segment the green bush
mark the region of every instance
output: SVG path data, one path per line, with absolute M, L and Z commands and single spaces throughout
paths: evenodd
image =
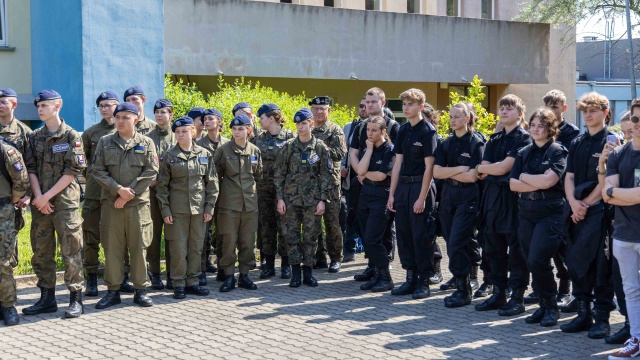
M 286 120 L 285 127 L 295 131 L 295 124 L 291 121 L 296 111 L 308 106 L 309 99 L 304 93 L 296 95 L 291 95 L 285 92 L 276 91 L 270 87 L 264 86 L 258 81 L 254 83 L 243 78 L 237 79 L 232 83 L 227 83 L 221 75 L 218 79 L 218 91 L 206 96 L 199 91 L 195 83 L 185 83 L 181 77 L 177 83 L 172 82 L 168 73 L 165 79 L 165 96 L 174 106 L 174 112 L 177 117 L 187 113 L 192 107 L 201 106 L 207 108 L 215 108 L 222 112 L 225 124 L 228 124 L 232 116 L 231 112 L 234 105 L 241 101 L 247 102 L 253 106 L 254 114 L 262 104 L 269 103 L 277 104 L 281 108 Z M 356 108 L 344 105 L 334 104 L 331 109 L 330 120 L 342 127 L 348 122 L 354 119 L 357 113 Z M 230 136 L 230 130 L 227 126 L 223 126 L 225 136 Z

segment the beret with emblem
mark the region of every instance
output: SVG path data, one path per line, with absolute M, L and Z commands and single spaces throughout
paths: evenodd
M 37 107 L 38 102 L 52 100 L 61 99 L 61 96 L 57 91 L 53 90 L 43 90 L 37 94 L 34 101 L 34 105 L 36 105 Z
M 3 88 L 1 89 L 0 90 L 0 98 L 7 97 L 17 97 L 17 95 L 15 91 L 13 89 L 9 88 Z
M 313 117 L 313 116 L 312 112 L 308 109 L 306 108 L 302 108 L 304 109 L 301 109 L 295 113 L 293 121 L 297 124 L 298 123 L 304 121 Z
M 232 113 L 234 116 L 236 112 L 241 109 L 247 108 L 251 109 L 251 105 L 249 103 L 245 102 L 238 102 L 232 109 Z
M 123 100 L 126 101 L 126 100 L 129 96 L 138 95 L 144 96 L 144 92 L 142 88 L 141 87 L 136 85 L 131 87 L 126 90 L 123 96 Z
M 231 129 L 234 126 L 251 125 L 251 121 L 249 117 L 247 115 L 241 114 L 236 116 L 235 116 L 231 122 L 230 121 L 230 125 Z
M 258 118 L 259 117 L 263 116 L 262 115 L 275 110 L 280 110 L 280 109 L 277 105 L 273 104 L 264 104 L 258 109 L 257 114 Z
M 193 126 L 194 122 L 192 118 L 188 116 L 183 116 L 179 118 L 173 123 L 171 128 L 174 133 L 176 129 L 176 128 L 180 127 L 189 126 Z
M 154 112 L 159 109 L 171 107 L 173 107 L 172 103 L 168 100 L 164 99 L 160 99 L 156 101 L 154 105 Z
M 126 103 L 119 104 L 114 111 L 114 115 L 115 117 L 117 113 L 122 112 L 128 112 L 132 113 L 137 116 L 138 116 L 138 107 L 133 104 L 128 102 L 124 102 Z
M 195 119 L 203 115 L 205 108 L 201 107 L 195 107 L 188 112 L 187 116 L 193 119 Z
M 219 117 L 222 121 L 223 118 L 222 113 L 218 110 L 214 108 L 209 108 L 211 109 L 207 109 L 201 114 L 203 115 L 201 119 L 204 123 L 204 116 L 207 115 L 211 115 Z
M 332 104 L 332 99 L 328 96 L 317 96 L 313 98 L 309 103 L 310 106 L 315 105 L 326 105 L 331 106 Z
M 99 95 L 96 100 L 96 106 L 99 106 L 99 104 L 101 101 L 108 100 L 118 100 L 118 98 L 115 92 L 108 90 Z

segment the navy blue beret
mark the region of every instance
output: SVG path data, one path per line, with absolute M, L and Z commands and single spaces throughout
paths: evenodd
M 0 98 L 5 97 L 17 97 L 17 95 L 15 91 L 13 89 L 9 88 L 3 88 L 1 89 L 0 90 Z
M 328 96 L 317 96 L 313 98 L 309 103 L 310 106 L 315 105 L 332 105 L 332 99 Z
M 173 123 L 171 128 L 173 132 L 175 132 L 176 128 L 186 126 L 193 126 L 194 122 L 192 118 L 188 116 L 183 116 L 179 118 Z
M 114 115 L 115 117 L 117 113 L 122 112 L 128 112 L 132 113 L 137 116 L 139 115 L 138 108 L 133 104 L 128 102 L 124 102 L 124 103 L 119 104 L 114 111 Z
M 296 112 L 293 120 L 295 124 L 304 121 L 313 117 L 313 116 L 312 112 L 308 109 L 307 108 L 303 108 Z
M 187 116 L 193 119 L 202 116 L 205 110 L 205 108 L 201 107 L 195 107 L 188 112 Z
M 128 89 L 125 92 L 123 96 L 123 100 L 126 101 L 126 100 L 129 96 L 138 95 L 144 96 L 144 92 L 140 86 L 133 86 Z
M 258 109 L 257 114 L 257 116 L 260 117 L 264 114 L 268 113 L 268 112 L 276 110 L 280 110 L 280 109 L 277 105 L 273 104 L 264 104 Z
M 218 117 L 222 120 L 223 118 L 222 113 L 218 110 L 214 108 L 210 108 L 212 109 L 207 109 L 203 112 L 201 120 L 204 122 L 204 116 L 207 115 L 213 115 Z
M 154 112 L 159 109 L 171 107 L 173 107 L 172 103 L 168 100 L 164 99 L 160 99 L 156 101 L 154 105 Z
M 57 92 L 54 90 L 43 90 L 37 94 L 34 101 L 34 105 L 38 106 L 37 105 L 38 102 L 50 100 L 61 99 L 61 95 Z
M 249 117 L 246 115 L 242 114 L 234 117 L 232 121 L 230 123 L 230 127 L 236 126 L 247 125 L 251 125 L 251 121 Z
M 102 93 L 97 97 L 96 102 L 96 106 L 99 106 L 99 103 L 104 100 L 118 100 L 118 98 L 115 92 L 109 90 Z
M 232 110 L 232 114 L 235 115 L 236 112 L 241 109 L 247 108 L 251 108 L 251 105 L 245 102 L 239 102 L 234 106 Z

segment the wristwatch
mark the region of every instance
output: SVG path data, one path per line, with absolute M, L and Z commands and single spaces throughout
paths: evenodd
M 596 168 L 596 173 L 599 175 L 604 175 L 606 174 L 606 170 L 602 171 L 601 173 L 600 168 L 599 166 L 597 167 Z
M 609 197 L 613 198 L 614 196 L 613 197 L 613 192 L 614 188 L 613 187 L 609 187 L 606 191 L 606 195 Z

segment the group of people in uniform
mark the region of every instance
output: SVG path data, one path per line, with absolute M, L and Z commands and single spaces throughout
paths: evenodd
M 502 317 L 523 314 L 526 302 L 537 301 L 540 307 L 524 321 L 547 327 L 556 325 L 561 312 L 578 312 L 577 317 L 560 327 L 563 332 L 588 331 L 589 338 L 606 338 L 606 342 L 629 345 L 614 355 L 621 359 L 638 349 L 640 304 L 638 228 L 640 172 L 636 159 L 640 146 L 640 100 L 636 99 L 622 122 L 624 140 L 608 129 L 611 116 L 608 99 L 597 93 L 584 94 L 577 102 L 587 129 L 583 132 L 562 117 L 568 103 L 564 93 L 553 89 L 543 99 L 544 104 L 525 119 L 525 104 L 512 93 L 499 99 L 499 123 L 489 139 L 475 130 L 476 110 L 470 103 L 453 104 L 449 110 L 451 134 L 444 139 L 437 134 L 439 116 L 419 88 L 400 93 L 406 123 L 399 125 L 385 106 L 385 93 L 379 88 L 368 89 L 360 104 L 360 117 L 342 128 L 329 120 L 332 102 L 328 96 L 316 96 L 293 116 L 296 132 L 285 129 L 285 116 L 276 104 L 262 104 L 254 115 L 251 105 L 241 101 L 232 109 L 231 140 L 222 136 L 223 114 L 216 109 L 196 108 L 175 119 L 172 102 L 161 98 L 154 103 L 154 122 L 144 114 L 145 94 L 139 86 L 126 89 L 122 103 L 113 91 L 102 92 L 95 101 L 103 119 L 80 135 L 59 117 L 63 98 L 53 89 L 38 93 L 34 102 L 44 126 L 33 132 L 13 116 L 18 97 L 11 88 L 0 89 L 0 134 L 4 165 L 0 163 L 0 215 L 4 231 L 0 235 L 0 313 L 6 325 L 18 324 L 13 268 L 17 263 L 16 239 L 19 210 L 31 205 L 32 265 L 42 294 L 36 303 L 22 310 L 25 315 L 56 312 L 55 259 L 57 238 L 65 268 L 64 281 L 71 295 L 64 316 L 71 319 L 83 314 L 82 293 L 86 273 L 86 296 L 98 296 L 98 246 L 104 246 L 106 295 L 95 306 L 100 310 L 121 303 L 120 292 L 134 292 L 134 303 L 146 308 L 154 304 L 145 289 L 173 289 L 175 299 L 208 295 L 206 272 L 217 272 L 221 293 L 238 288 L 257 290 L 248 273 L 256 266 L 254 248 L 260 249 L 261 280 L 276 276 L 276 254 L 280 257 L 280 277 L 293 287 L 318 285 L 312 269 L 327 268 L 330 273 L 340 272 L 342 262 L 354 261 L 357 237 L 361 237 L 368 266 L 354 280 L 362 282 L 361 289 L 420 299 L 430 296 L 430 286 L 442 282 L 441 252 L 435 240 L 439 234 L 445 240 L 452 279 L 441 285 L 442 290 L 456 289 L 443 303 L 448 308 L 470 305 L 473 297 L 488 297 L 474 308 L 479 311 L 497 310 Z M 610 336 L 609 315 L 615 308 L 614 293 L 627 320 L 622 330 Z M 396 288 L 389 272 L 396 250 L 407 279 Z M 165 237 L 166 285 L 160 277 L 162 233 Z M 83 191 L 76 177 L 82 173 L 87 181 Z M 525 297 L 530 277 L 533 292 Z M 561 283 L 555 282 L 552 260 Z M 478 279 L 479 268 L 483 271 L 482 285 Z

